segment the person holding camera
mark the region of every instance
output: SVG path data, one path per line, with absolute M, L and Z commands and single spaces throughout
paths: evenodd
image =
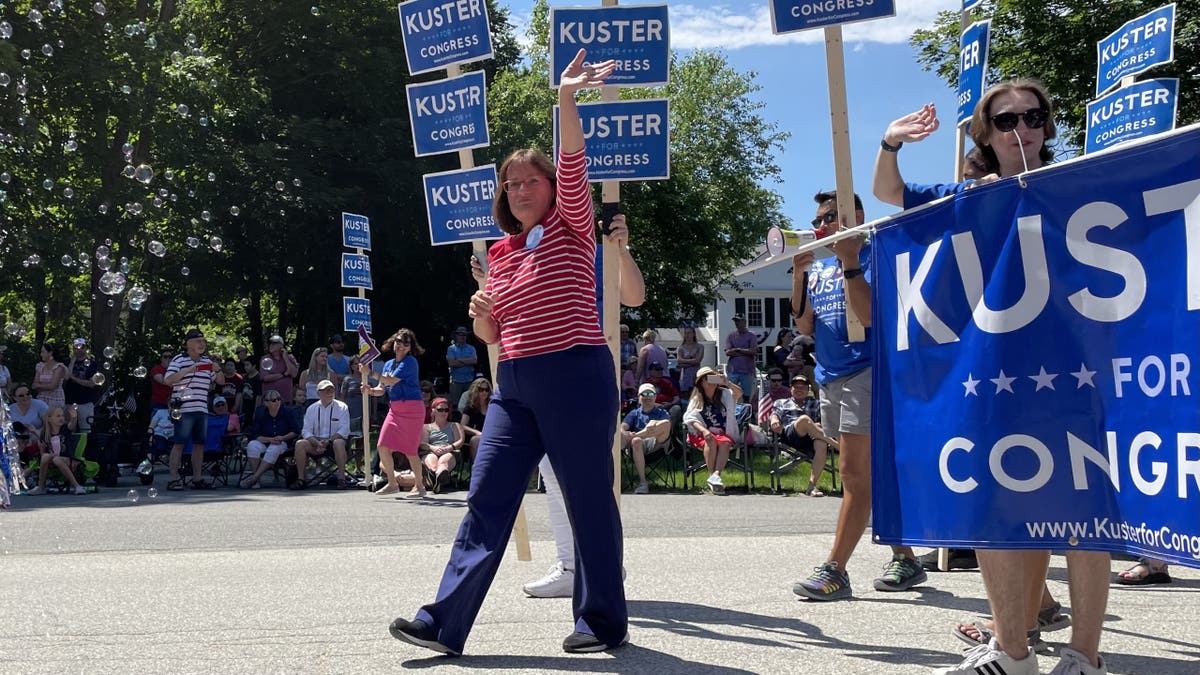
M 213 485 L 201 477 L 203 455 L 207 434 L 208 406 L 208 395 L 214 384 L 224 384 L 224 376 L 205 353 L 207 345 L 204 335 L 198 328 L 192 328 L 185 335 L 186 351 L 173 358 L 163 379 L 165 384 L 173 387 L 172 396 L 168 404 L 171 419 L 175 422 L 172 447 L 169 457 L 167 490 L 177 491 L 184 490 L 184 483 L 178 474 L 184 446 L 190 441 L 192 446 L 192 488 L 197 489 L 212 489 Z
M 703 453 L 709 475 L 707 481 L 710 491 L 717 495 L 725 494 L 721 472 L 727 463 L 734 442 L 733 437 L 737 430 L 737 424 L 735 416 L 736 402 L 741 400 L 742 391 L 740 386 L 732 382 L 724 375 L 710 366 L 706 366 L 697 371 L 696 382 L 683 417 L 684 424 L 688 431 L 688 443 Z

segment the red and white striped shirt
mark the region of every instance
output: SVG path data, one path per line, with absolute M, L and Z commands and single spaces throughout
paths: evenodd
M 500 360 L 551 353 L 580 345 L 605 345 L 606 341 L 599 325 L 596 302 L 594 214 L 584 150 L 569 154 L 560 154 L 556 168 L 556 202 L 541 222 L 542 234 L 540 241 L 528 242 L 528 234 L 536 228 L 499 240 L 489 250 L 486 290 L 493 298 L 492 315 L 499 325 Z

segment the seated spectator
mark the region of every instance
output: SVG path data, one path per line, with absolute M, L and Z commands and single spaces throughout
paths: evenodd
M 306 409 L 300 439 L 295 443 L 295 456 L 297 477 L 288 487 L 292 489 L 304 489 L 308 456 L 320 457 L 332 452 L 337 467 L 336 477 L 340 488 L 354 487 L 355 483 L 347 480 L 345 471 L 347 456 L 347 439 L 349 435 L 349 411 L 345 403 L 336 400 L 334 383 L 326 379 L 317 384 L 319 400 Z
M 467 444 L 464 449 L 466 461 L 472 461 L 481 439 L 481 434 L 488 409 L 492 388 L 490 382 L 484 378 L 477 378 L 471 385 L 466 394 L 467 400 L 463 409 L 462 426 L 467 438 Z
M 72 444 L 72 433 L 77 429 L 78 419 L 78 411 L 74 405 L 69 410 L 69 421 L 63 407 L 54 405 L 46 414 L 43 428 L 38 482 L 36 487 L 28 491 L 29 495 L 45 494 L 49 471 L 52 467 L 57 469 L 76 495 L 86 494 L 86 490 L 76 479 L 74 471 L 79 461 L 75 456 Z
M 808 487 L 804 493 L 814 497 L 824 496 L 817 486 L 826 460 L 828 440 L 824 431 L 820 424 L 820 404 L 811 394 L 808 380 L 802 374 L 791 378 L 791 397 L 774 402 L 769 420 L 769 428 L 785 444 L 803 454 L 810 457 L 812 470 Z
M 425 424 L 432 423 L 434 417 L 432 409 L 432 404 L 435 397 L 435 388 L 433 383 L 427 380 L 421 380 L 419 384 L 425 409 Z M 465 389 L 463 393 L 465 396 Z
M 725 491 L 721 473 L 728 461 L 733 442 L 731 434 L 736 433 L 735 402 L 740 400 L 742 393 L 740 387 L 714 368 L 707 366 L 700 369 L 697 374 L 697 381 L 682 420 L 689 431 L 687 442 L 703 453 L 709 475 L 706 482 L 713 494 L 724 495 Z
M 169 451 L 172 444 L 174 432 L 174 423 L 167 408 L 154 410 L 151 416 L 147 431 L 151 437 L 151 446 L 148 460 L 152 460 L 155 454 L 164 454 Z M 144 467 L 139 467 L 140 471 L 148 468 L 148 464 Z
M 678 419 L 682 412 L 682 402 L 674 382 L 664 374 L 664 364 L 656 361 L 648 365 L 645 382 L 654 386 L 657 392 L 655 402 L 656 404 L 669 412 L 672 420 Z
M 303 388 L 296 388 L 293 390 L 292 401 L 292 406 L 297 412 L 297 418 L 302 419 L 304 412 L 308 407 L 306 394 Z
M 263 397 L 264 405 L 255 411 L 248 435 L 250 440 L 247 446 L 250 474 L 239 483 L 242 488 L 260 488 L 260 478 L 269 469 L 273 468 L 281 455 L 287 451 L 289 443 L 300 435 L 301 428 L 295 417 L 283 408 L 281 395 L 277 392 L 269 390 Z
M 31 388 L 24 384 L 18 384 L 14 389 L 15 403 L 9 406 L 10 418 L 13 424 L 14 433 L 18 441 L 19 453 L 23 456 L 27 456 L 31 459 L 39 455 L 41 449 L 40 440 L 46 415 L 49 411 L 49 406 L 43 401 L 33 398 Z
M 642 335 L 644 344 L 639 351 L 639 356 L 636 375 L 643 382 L 650 380 L 649 366 L 655 362 L 665 365 L 669 359 L 664 348 L 656 344 L 657 334 L 654 330 L 647 329 Z
M 794 339 L 794 335 L 790 329 L 786 328 L 781 328 L 777 336 L 776 344 L 772 350 L 771 355 L 771 365 L 782 369 L 787 367 L 786 362 L 792 351 L 792 343 Z
M 459 424 L 450 421 L 451 408 L 447 398 L 438 398 L 431 402 L 435 420 L 423 427 L 419 452 L 429 473 L 434 476 L 432 489 L 435 494 L 441 493 L 452 478 L 452 471 L 456 465 L 455 453 L 460 452 L 465 442 L 464 432 Z
M 622 370 L 622 401 L 628 401 L 635 398 L 638 386 L 635 374 L 637 359 L 637 355 L 631 355 L 625 358 Z
M 645 383 L 638 388 L 638 400 L 639 406 L 626 415 L 621 425 L 622 446 L 630 451 L 638 474 L 639 482 L 634 494 L 648 494 L 649 488 L 645 473 L 645 457 L 657 450 L 664 449 L 670 436 L 672 424 L 668 412 L 654 403 L 658 392 L 653 384 Z
M 228 401 L 225 397 L 221 395 L 214 397 L 212 404 L 214 416 L 226 416 L 227 418 L 224 436 L 239 435 L 241 432 L 239 416 L 231 413 Z
M 245 380 L 237 371 L 237 362 L 232 358 L 226 358 L 222 364 L 222 371 L 224 375 L 225 381 L 221 389 L 221 395 L 228 399 L 230 414 L 239 415 L 243 414 Z

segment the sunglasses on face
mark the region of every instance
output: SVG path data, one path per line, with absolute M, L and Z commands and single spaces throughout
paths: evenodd
M 446 407 L 440 407 L 433 409 L 437 412 L 443 413 L 447 413 L 451 410 L 450 409 Z
M 1032 129 L 1042 128 L 1048 120 L 1048 112 L 1041 108 L 1031 108 L 1022 113 L 1006 112 L 991 116 L 991 120 L 997 130 L 1003 132 L 1013 131 L 1017 126 L 1019 120 L 1023 120 L 1027 128 Z
M 26 392 L 22 393 L 18 393 L 14 396 L 17 398 L 26 398 L 30 397 L 30 393 L 29 392 Z
M 814 227 L 821 227 L 822 225 L 826 225 L 834 223 L 838 220 L 838 215 L 836 211 L 829 211 L 822 215 L 820 215 L 811 221 L 811 225 Z
M 264 399 L 266 403 L 279 403 L 281 400 L 281 398 L 268 398 Z
M 653 392 L 646 391 L 648 392 L 643 392 L 638 395 L 641 397 L 654 397 L 656 394 Z
M 522 181 L 512 180 L 508 180 L 501 184 L 503 188 L 506 192 L 518 192 L 523 188 L 534 189 L 541 185 L 546 179 L 540 176 L 536 176 Z

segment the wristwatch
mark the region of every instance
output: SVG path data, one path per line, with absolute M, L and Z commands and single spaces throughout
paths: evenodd
M 883 150 L 887 152 L 895 153 L 899 151 L 903 145 L 903 142 L 899 142 L 895 145 L 892 145 L 887 142 L 886 139 L 881 139 L 880 145 Z
M 848 280 L 864 275 L 864 270 L 860 267 L 861 268 L 844 269 L 843 272 L 844 278 Z

